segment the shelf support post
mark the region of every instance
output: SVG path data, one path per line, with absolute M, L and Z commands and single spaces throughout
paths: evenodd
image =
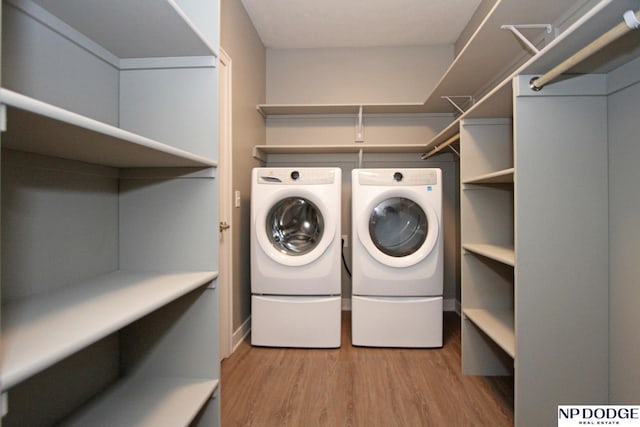
M 360 105 L 356 124 L 355 138 L 355 142 L 360 142 L 358 143 L 364 142 L 364 137 L 363 116 L 363 107 L 364 106 Z
M 523 42 L 528 49 L 535 55 L 535 54 L 539 53 L 539 49 L 528 39 L 521 33 L 520 29 L 527 29 L 544 28 L 548 34 L 551 34 L 553 29 L 551 24 L 507 24 L 502 26 L 499 28 L 508 30 L 512 32 L 519 40 Z

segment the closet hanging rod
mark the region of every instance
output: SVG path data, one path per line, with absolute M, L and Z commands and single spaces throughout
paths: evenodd
M 553 68 L 542 76 L 531 79 L 530 84 L 530 88 L 535 91 L 539 91 L 547 84 L 562 74 L 601 49 L 631 31 L 640 28 L 640 11 L 634 12 L 630 10 L 624 13 L 624 22 L 620 23 L 598 38 Z
M 448 147 L 449 146 L 453 143 L 460 139 L 460 135 L 461 134 L 457 133 L 445 141 L 441 144 L 436 146 L 431 150 L 427 153 L 426 153 L 421 156 L 421 160 L 424 160 L 432 156 L 437 153 L 444 148 Z

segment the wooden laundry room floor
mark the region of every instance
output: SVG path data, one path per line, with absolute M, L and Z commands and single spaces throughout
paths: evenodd
M 461 372 L 460 333 L 460 318 L 456 313 L 445 312 L 444 331 L 445 346 L 441 349 L 386 349 L 354 347 L 350 343 L 350 312 L 343 312 L 342 345 L 341 349 L 284 349 L 251 347 L 248 339 L 243 342 L 230 358 L 223 361 L 221 380 L 221 408 L 222 426 L 299 427 L 324 426 L 412 426 L 513 426 L 513 377 L 487 377 L 463 376 Z

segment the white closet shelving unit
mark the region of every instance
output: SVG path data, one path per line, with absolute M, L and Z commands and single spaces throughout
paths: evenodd
M 486 359 L 482 358 L 484 351 L 493 356 L 493 350 L 484 339 L 484 333 L 510 357 L 515 357 L 514 307 L 513 302 L 513 270 L 515 263 L 513 211 L 513 182 L 514 178 L 512 128 L 511 119 L 502 119 L 466 119 L 461 122 L 460 133 L 461 229 L 462 249 L 461 272 L 462 290 L 463 342 L 475 343 L 463 347 L 463 372 L 469 374 L 511 374 L 511 368 L 505 369 L 501 366 L 502 359 L 487 359 L 493 364 L 491 372 L 479 372 Z
M 4 404 L 2 425 L 117 425 L 156 426 L 219 425 L 218 297 L 216 287 L 218 257 L 217 204 L 217 73 L 219 5 L 218 1 L 146 0 L 133 2 L 5 0 L 2 5 L 2 84 L 0 102 L 2 117 L 2 305 L 0 379 Z
M 608 235 L 607 193 L 608 165 L 607 103 L 610 95 L 638 84 L 637 59 L 640 55 L 640 33 L 632 33 L 569 71 L 580 75 L 566 76 L 536 92 L 529 88 L 529 81 L 537 75 L 543 74 L 622 21 L 623 12 L 640 8 L 639 1 L 597 1 L 552 42 L 501 82 L 432 141 L 426 147 L 432 149 L 454 134 L 460 132 L 462 283 L 462 344 L 463 372 L 475 375 L 515 375 L 515 425 L 520 426 L 550 425 L 557 422 L 557 404 L 608 404 Z

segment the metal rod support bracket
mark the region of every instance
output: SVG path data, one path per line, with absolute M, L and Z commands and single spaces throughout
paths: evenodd
M 464 96 L 460 95 L 462 96 L 441 96 L 441 99 L 445 99 L 446 100 L 457 110 L 461 113 L 464 114 L 465 112 L 458 103 L 455 102 L 454 99 L 459 98 L 463 98 L 468 100 L 469 107 L 470 106 L 472 106 L 475 102 L 474 98 L 471 96 Z
M 634 10 L 627 10 L 623 15 L 623 17 L 627 26 L 631 29 L 636 29 L 640 28 L 640 21 L 636 15 L 633 11 Z
M 532 53 L 535 54 L 539 53 L 539 49 L 528 39 L 521 33 L 520 29 L 545 28 L 547 33 L 551 34 L 553 30 L 552 25 L 548 24 L 507 24 L 501 26 L 501 29 L 505 29 L 510 31 L 520 40 L 521 40 Z

